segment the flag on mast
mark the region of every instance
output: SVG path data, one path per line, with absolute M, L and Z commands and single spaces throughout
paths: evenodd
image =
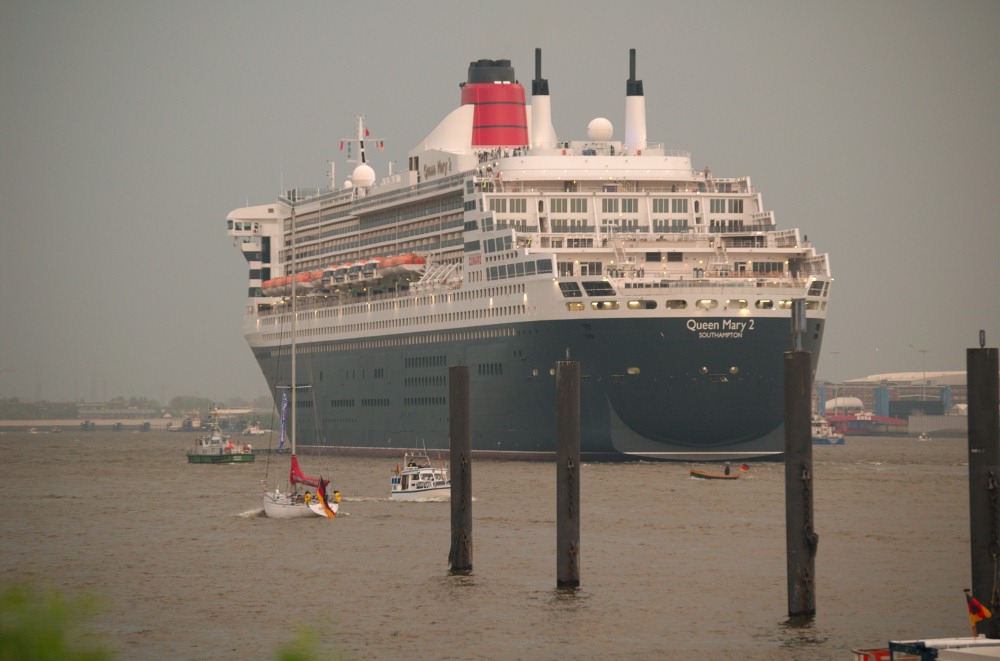
M 286 413 L 288 404 L 287 397 L 287 391 L 283 391 L 282 396 L 282 400 L 280 416 L 280 424 L 279 445 L 277 451 L 278 455 L 282 453 L 282 449 L 285 437 L 285 433 Z
M 969 616 L 973 637 L 976 637 L 976 624 L 980 621 L 991 617 L 992 613 L 976 599 L 971 594 L 971 589 L 965 589 L 964 592 L 966 597 Z

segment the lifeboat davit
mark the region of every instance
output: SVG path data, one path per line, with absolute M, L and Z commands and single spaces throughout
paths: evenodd
M 334 278 L 335 282 L 340 283 L 344 282 L 347 278 L 347 274 L 350 267 L 350 263 L 338 265 L 334 269 Z
M 361 277 L 364 279 L 379 279 L 381 276 L 380 272 L 382 263 L 386 261 L 385 258 L 378 257 L 367 260 L 363 263 Z

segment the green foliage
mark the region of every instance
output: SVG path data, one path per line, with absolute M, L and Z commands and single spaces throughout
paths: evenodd
M 64 598 L 56 592 L 44 592 L 23 586 L 11 586 L 0 593 L 0 661 L 30 659 L 34 661 L 105 661 L 113 658 L 112 653 L 103 647 L 83 644 L 83 622 L 96 612 L 96 601 L 91 597 Z
M 278 661 L 315 661 L 319 659 L 337 661 L 344 658 L 342 654 L 326 650 L 321 651 L 318 646 L 317 638 L 314 632 L 307 628 L 300 628 L 291 642 L 286 644 L 278 649 Z
M 200 411 L 201 415 L 206 416 L 213 410 L 215 402 L 211 399 L 193 396 L 174 396 L 169 403 L 169 409 L 177 413 L 192 413 L 196 411 Z

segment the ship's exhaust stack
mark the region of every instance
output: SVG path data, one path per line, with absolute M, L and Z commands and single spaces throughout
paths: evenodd
M 637 153 L 646 148 L 646 116 L 642 80 L 636 80 L 636 49 L 630 49 L 630 75 L 627 86 L 625 122 L 625 149 L 630 153 Z
M 536 148 L 550 149 L 555 148 L 557 140 L 551 117 L 551 110 L 548 81 L 542 78 L 541 71 L 541 48 L 535 48 L 535 77 L 532 82 L 532 98 L 531 147 Z
M 514 147 L 529 145 L 524 88 L 516 81 L 510 60 L 483 60 L 469 63 L 468 82 L 462 84 L 461 104 L 474 104 L 474 111 L 471 143 L 473 147 Z

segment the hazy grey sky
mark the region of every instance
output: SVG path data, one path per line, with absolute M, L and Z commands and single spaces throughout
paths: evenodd
M 722 176 L 750 176 L 781 227 L 798 227 L 830 257 L 836 281 L 818 376 L 834 381 L 889 371 L 965 369 L 965 353 L 985 328 L 990 347 L 1000 343 L 1000 1 L 739 2 L 452 1 L 446 2 L 70 1 L 3 0 L 0 9 L 0 396 L 65 400 L 137 395 L 159 399 L 187 393 L 217 398 L 264 395 L 267 387 L 241 334 L 248 267 L 225 234 L 225 215 L 235 207 L 272 201 L 283 187 L 324 185 L 330 159 L 338 164 L 338 180 L 349 172 L 337 147 L 359 113 L 386 145 L 373 164 L 384 175 L 389 159 L 405 168 L 406 153 L 459 103 L 459 86 L 472 59 L 510 58 L 522 83 L 533 78 L 534 47 L 541 47 L 559 139 L 583 138 L 590 118 L 609 117 L 621 137 L 629 48 L 635 48 L 646 95 L 649 140 L 692 152 L 694 165 Z

